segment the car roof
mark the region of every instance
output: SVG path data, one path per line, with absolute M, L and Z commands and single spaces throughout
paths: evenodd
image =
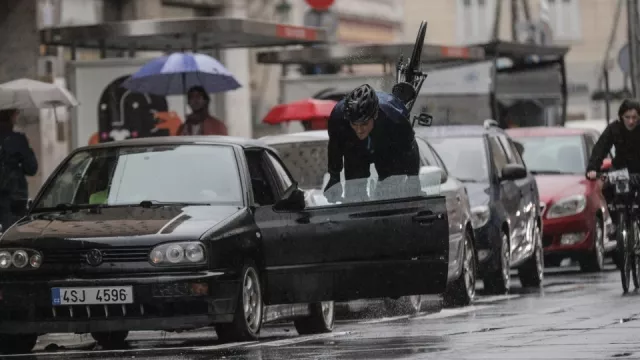
M 259 140 L 270 146 L 280 144 L 299 143 L 321 141 L 328 141 L 329 139 L 328 130 L 314 130 L 312 131 L 306 131 L 294 133 L 267 136 L 261 137 Z
M 185 144 L 202 144 L 239 146 L 243 148 L 258 148 L 269 149 L 271 148 L 260 140 L 240 137 L 226 136 L 210 135 L 208 136 L 168 136 L 150 137 L 131 139 L 102 143 L 78 148 L 77 150 L 84 150 L 100 148 L 110 148 L 126 146 L 147 146 L 162 145 Z
M 486 127 L 481 125 L 442 125 L 438 126 L 434 126 L 424 127 L 420 126 L 414 128 L 417 136 L 429 138 L 446 137 L 479 137 L 488 134 L 497 133 L 504 134 L 504 130 L 495 126 Z
M 513 128 L 509 129 L 506 131 L 510 136 L 515 137 L 531 137 L 554 136 L 568 136 L 581 135 L 594 132 L 594 130 L 581 128 L 570 128 L 554 126 L 552 127 L 535 127 Z

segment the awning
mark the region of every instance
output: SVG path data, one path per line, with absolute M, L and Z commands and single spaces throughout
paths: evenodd
M 42 45 L 125 51 L 131 50 L 142 51 L 161 51 L 204 50 L 224 48 L 257 48 L 262 47 L 327 43 L 326 29 L 296 26 L 237 18 L 211 17 L 201 17 L 199 18 L 158 20 L 141 20 L 103 23 L 94 25 L 48 28 L 40 31 Z
M 395 64 L 398 60 L 400 54 L 404 55 L 406 60 L 412 52 L 414 44 L 409 42 L 404 44 L 378 44 L 356 45 L 323 45 L 291 50 L 260 52 L 257 57 L 257 62 L 265 64 L 345 64 Z M 484 59 L 484 50 L 480 47 L 455 47 L 426 44 L 423 48 L 422 57 L 422 63 L 435 63 L 469 61 L 476 61 Z

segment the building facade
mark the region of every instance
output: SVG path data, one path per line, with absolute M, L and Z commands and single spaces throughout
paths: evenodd
M 617 53 L 626 42 L 627 34 L 626 7 L 622 5 L 622 15 L 616 19 L 616 13 L 619 0 L 546 0 L 547 18 L 552 31 L 552 40 L 554 44 L 571 47 L 566 59 L 567 66 L 569 94 L 568 119 L 593 118 L 604 118 L 604 103 L 590 100 L 592 93 L 601 89 L 601 75 L 606 50 L 611 42 L 610 58 L 610 85 L 612 89 L 621 89 L 624 85 L 624 75 L 617 64 Z M 405 29 L 417 29 L 421 20 L 428 20 L 427 42 L 454 45 L 463 45 L 488 42 L 492 36 L 496 15 L 496 6 L 499 1 L 502 6 L 499 27 L 499 40 L 512 40 L 511 25 L 511 9 L 509 0 L 405 0 Z M 528 0 L 533 19 L 546 15 L 539 10 L 545 6 L 543 1 Z M 414 35 L 414 31 L 405 31 L 405 40 L 410 41 Z M 614 28 L 617 30 L 610 42 L 610 37 Z M 522 17 L 522 5 L 520 0 L 519 10 Z

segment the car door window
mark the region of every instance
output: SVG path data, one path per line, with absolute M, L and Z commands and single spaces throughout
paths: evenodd
M 506 155 L 507 160 L 509 164 L 515 164 L 517 163 L 517 159 L 516 157 L 517 151 L 514 151 L 510 145 L 509 141 L 506 136 L 502 135 L 501 134 L 498 138 L 498 139 L 503 150 Z
M 429 145 L 429 149 L 430 149 L 436 162 L 437 166 L 444 170 L 445 173 L 448 174 L 448 171 L 446 166 L 443 161 L 440 157 L 439 155 L 431 145 Z
M 257 206 L 274 205 L 276 198 L 276 193 L 269 183 L 269 175 L 264 166 L 262 151 L 257 151 L 253 150 L 251 151 L 246 151 L 245 154 L 251 179 L 251 184 L 254 200 Z
M 514 140 L 509 139 L 508 142 L 510 150 L 511 148 L 511 153 L 513 154 L 515 162 L 515 164 L 526 166 L 518 149 L 515 144 Z
M 273 155 L 267 151 L 267 157 L 269 161 L 275 172 L 275 176 L 281 185 L 283 191 L 289 189 L 293 184 L 293 180 L 288 172 L 282 164 L 279 159 L 278 159 Z
M 508 160 L 504 150 L 498 140 L 495 136 L 489 136 L 489 142 L 491 153 L 493 159 L 494 167 L 497 173 L 500 174 L 502 169 L 505 167 L 508 162 Z
M 430 152 L 430 151 L 425 141 L 419 138 L 415 138 L 418 144 L 420 155 L 421 162 L 421 166 L 432 166 L 435 164 L 431 161 L 429 161 L 429 157 L 428 156 Z

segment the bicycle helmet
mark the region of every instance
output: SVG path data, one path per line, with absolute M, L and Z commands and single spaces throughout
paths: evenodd
M 365 84 L 353 90 L 346 98 L 344 112 L 346 120 L 353 124 L 357 124 L 366 122 L 370 119 L 375 117 L 377 113 L 379 105 L 379 101 L 374 89 L 369 84 Z

